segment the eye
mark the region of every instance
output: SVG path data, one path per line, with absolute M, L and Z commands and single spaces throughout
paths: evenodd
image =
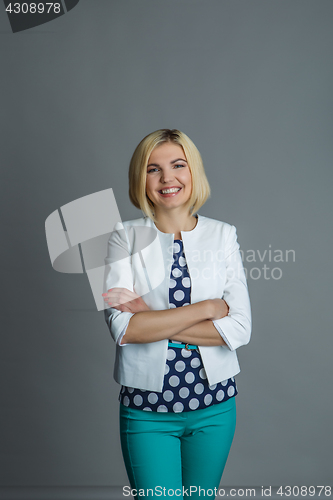
M 148 170 L 147 171 L 148 174 L 151 173 L 158 171 L 158 169 L 156 168 L 151 168 Z
M 185 167 L 185 165 L 183 164 L 175 164 L 174 167 L 177 168 Z

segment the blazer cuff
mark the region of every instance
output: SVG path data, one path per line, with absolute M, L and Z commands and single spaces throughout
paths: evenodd
M 231 345 L 224 333 L 220 327 L 216 322 L 217 321 L 213 320 L 213 323 L 218 332 L 221 336 L 222 338 L 225 342 L 227 346 L 231 351 L 233 350 Z
M 110 331 L 112 337 L 114 341 L 118 344 L 118 340 L 120 336 L 125 334 L 125 331 L 131 318 L 135 314 L 128 312 L 121 312 L 113 308 L 108 308 L 104 310 L 105 319 Z
M 120 334 L 117 339 L 117 344 L 122 347 L 130 344 L 127 343 L 121 343 L 124 336 L 126 332 L 130 319 L 131 318 L 129 318 L 126 325 Z

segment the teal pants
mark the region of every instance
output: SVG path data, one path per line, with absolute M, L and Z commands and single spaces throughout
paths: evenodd
M 143 498 L 155 496 L 164 497 L 173 496 L 180 499 L 188 497 L 197 498 L 207 496 L 214 498 L 219 485 L 234 435 L 236 420 L 236 413 L 235 396 L 226 401 L 200 410 L 178 413 L 163 413 L 146 411 L 128 408 L 120 403 L 120 429 L 122 450 L 126 468 L 133 494 Z

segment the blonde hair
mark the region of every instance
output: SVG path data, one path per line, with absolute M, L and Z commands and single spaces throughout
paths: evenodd
M 196 213 L 205 202 L 210 195 L 210 187 L 204 169 L 202 159 L 200 153 L 192 141 L 187 135 L 176 129 L 160 129 L 148 135 L 139 143 L 134 152 L 130 162 L 129 173 L 129 196 L 131 201 L 136 208 L 141 209 L 144 214 L 155 221 L 154 212 L 154 206 L 146 194 L 146 187 L 147 167 L 149 158 L 152 152 L 157 146 L 168 142 L 177 144 L 182 147 L 191 173 L 192 181 L 192 192 L 188 203 L 192 214 Z

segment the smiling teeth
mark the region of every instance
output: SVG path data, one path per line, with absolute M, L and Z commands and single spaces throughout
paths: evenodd
M 177 192 L 181 189 L 179 188 L 169 188 L 171 189 L 167 189 L 161 190 L 162 194 L 168 194 Z

